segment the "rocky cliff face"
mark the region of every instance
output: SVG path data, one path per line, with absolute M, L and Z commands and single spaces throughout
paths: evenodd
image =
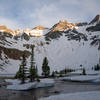
M 81 22 L 79 23 L 74 24 L 79 27 L 81 26 L 85 26 L 89 24 L 86 22 Z
M 85 29 L 88 31 L 93 31 L 91 32 L 100 31 L 100 22 L 99 22 L 94 26 L 90 26 Z
M 96 15 L 96 17 L 88 24 L 93 24 L 99 22 L 100 22 L 100 14 Z
M 2 59 L 2 53 L 4 53 L 6 58 L 11 59 L 17 60 L 21 60 L 21 58 L 23 55 L 24 53 L 26 57 L 29 57 L 30 56 L 30 52 L 25 50 L 23 51 L 19 50 L 16 48 L 17 49 L 13 48 L 9 48 L 1 47 L 0 45 L 0 59 Z
M 88 31 L 96 32 L 94 31 L 100 31 L 100 14 L 96 15 L 96 17 L 89 23 L 90 27 L 89 25 L 86 29 Z

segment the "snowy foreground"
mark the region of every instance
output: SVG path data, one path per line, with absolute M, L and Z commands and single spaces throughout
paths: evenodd
M 61 78 L 61 80 L 66 81 L 72 81 L 85 82 L 98 82 L 99 84 L 100 80 L 100 75 L 81 75 L 79 76 L 73 76 Z
M 46 98 L 42 98 L 39 100 L 100 100 L 100 91 L 90 91 L 92 92 L 87 92 L 75 93 L 63 94 L 52 96 Z
M 48 87 L 55 85 L 54 84 L 54 80 L 52 79 L 40 79 L 40 82 L 34 81 L 36 82 L 27 82 L 27 80 L 25 84 L 20 84 L 20 81 L 16 79 L 7 79 L 4 81 L 9 82 L 13 85 L 9 85 L 8 84 L 7 89 L 16 90 L 27 90 L 35 88 Z

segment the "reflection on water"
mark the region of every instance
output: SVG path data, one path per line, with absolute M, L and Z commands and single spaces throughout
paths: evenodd
M 62 93 L 72 93 L 79 92 L 88 91 L 92 91 L 99 90 L 100 92 L 100 84 L 86 83 L 80 83 L 70 82 L 66 82 L 56 81 L 55 85 L 54 87 L 44 88 L 34 89 L 27 91 L 14 91 L 8 90 L 4 88 L 0 88 L 0 100 L 39 100 L 39 98 L 45 97 L 49 97 L 48 96 L 57 94 Z
M 49 96 L 49 92 L 48 92 L 50 88 L 44 88 L 46 89 L 40 88 L 38 89 L 33 89 L 29 91 L 19 91 L 15 92 L 17 91 L 13 92 L 12 96 L 11 94 L 7 100 L 38 100 L 40 97 Z

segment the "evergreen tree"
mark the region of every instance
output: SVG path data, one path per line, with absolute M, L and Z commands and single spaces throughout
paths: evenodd
M 67 72 L 68 72 L 66 68 L 65 68 L 64 72 L 65 70 L 65 74 L 67 74 Z
M 30 64 L 31 64 L 29 71 L 29 74 L 30 82 L 34 81 L 34 80 L 37 76 L 37 67 L 35 67 L 34 56 L 34 45 L 32 45 L 31 48 L 32 49 L 31 54 L 31 60 Z
M 26 59 L 24 54 L 23 53 L 22 59 L 21 66 L 20 64 L 19 70 L 16 74 L 15 78 L 16 78 L 20 79 L 22 84 L 25 83 L 26 76 L 26 72 L 27 70 L 25 69 L 28 69 L 24 66 L 26 66 Z
M 36 71 L 36 77 L 38 77 L 38 70 L 37 65 L 35 69 Z
M 20 80 L 22 71 L 21 64 L 19 68 L 19 69 L 15 76 L 15 78 L 19 78 Z
M 53 71 L 51 76 L 54 77 L 55 77 L 55 71 Z
M 98 64 L 94 66 L 94 70 L 96 71 L 100 70 L 100 65 Z
M 82 74 L 85 75 L 86 75 L 86 71 L 84 67 L 83 70 Z
M 42 72 L 43 70 L 42 75 L 45 75 L 43 76 L 48 77 L 50 74 L 50 67 L 48 65 L 48 61 L 46 56 L 43 61 L 42 68 Z

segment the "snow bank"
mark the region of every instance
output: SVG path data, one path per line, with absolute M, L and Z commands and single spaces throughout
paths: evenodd
M 69 74 L 82 74 L 82 70 L 78 70 L 74 72 L 70 72 Z
M 66 99 L 71 100 L 100 100 L 100 91 L 90 91 L 92 92 L 87 92 L 75 93 L 63 94 L 47 97 L 49 98 L 42 98 L 39 100 L 68 100 Z
M 61 80 L 66 81 L 73 81 L 86 82 L 100 82 L 100 75 L 81 75 L 79 76 L 74 76 L 61 78 Z
M 20 81 L 16 79 L 7 79 L 4 81 L 12 83 L 12 85 L 8 85 L 7 88 L 7 89 L 16 90 L 27 90 L 35 88 L 39 88 L 42 87 L 40 88 L 45 87 L 49 87 L 54 85 L 54 80 L 52 79 L 40 79 L 40 82 L 34 81 L 36 82 L 28 82 L 28 79 L 25 84 L 20 84 Z
M 36 82 L 32 83 L 19 84 L 8 85 L 7 88 L 7 89 L 16 90 L 28 90 L 34 88 L 34 87 L 36 84 Z
M 20 80 L 16 79 L 5 79 L 5 81 L 10 83 L 14 85 L 15 84 L 20 84 Z
M 97 75 L 100 74 L 100 71 L 88 70 L 87 69 L 86 73 L 91 75 L 95 74 L 93 75 Z
M 85 70 L 87 75 L 96 75 L 100 74 L 100 71 L 96 71 L 88 68 Z M 83 70 L 82 69 L 78 69 L 80 70 L 76 70 L 75 72 L 70 72 L 70 74 L 82 74 Z

